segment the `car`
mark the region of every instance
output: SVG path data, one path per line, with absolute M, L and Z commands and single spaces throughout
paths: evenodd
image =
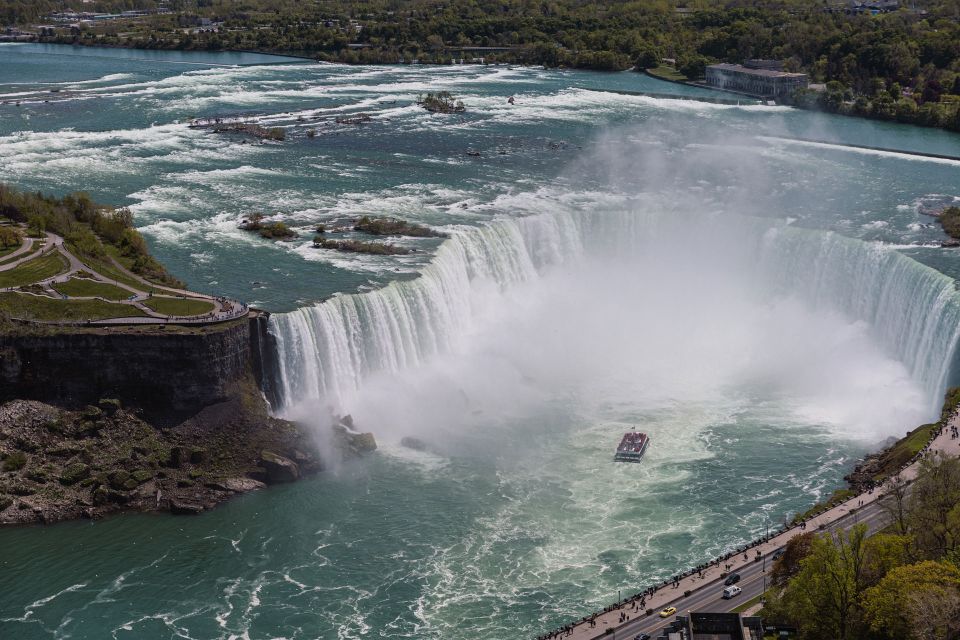
M 782 547 L 778 549 L 772 554 L 772 560 L 776 560 L 783 556 L 785 552 L 785 548 Z
M 722 595 L 723 599 L 730 599 L 740 594 L 742 590 L 739 586 L 731 585 L 724 587 Z
M 659 613 L 660 618 L 665 618 L 669 617 L 677 612 L 677 608 L 672 606 L 664 609 Z
M 734 584 L 740 581 L 741 577 L 739 573 L 734 572 L 728 575 L 724 582 L 724 586 L 729 586 Z
M 645 633 L 641 633 L 636 636 L 635 636 L 634 640 L 651 640 L 651 636 L 649 634 Z

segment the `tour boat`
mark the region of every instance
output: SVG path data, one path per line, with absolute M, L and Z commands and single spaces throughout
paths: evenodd
M 628 462 L 641 462 L 649 442 L 649 438 L 645 433 L 637 432 L 626 432 L 617 448 L 614 459 L 615 461 Z

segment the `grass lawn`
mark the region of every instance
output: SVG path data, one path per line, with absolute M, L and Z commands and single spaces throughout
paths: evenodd
M 71 278 L 67 282 L 54 285 L 54 289 L 58 292 L 69 296 L 80 297 L 93 297 L 98 296 L 110 300 L 125 300 L 132 294 L 128 291 L 107 283 L 90 280 Z
M 762 594 L 745 601 L 731 611 L 738 613 L 742 613 L 751 607 L 759 603 L 764 594 Z
M 156 296 L 143 302 L 144 305 L 160 313 L 173 316 L 192 316 L 201 315 L 210 311 L 214 308 L 213 304 L 204 300 L 193 299 L 189 298 L 178 298 L 158 297 Z
M 162 291 L 148 286 L 140 281 L 128 276 L 116 268 L 108 259 L 100 260 L 87 257 L 83 257 L 83 262 L 100 274 L 107 278 L 134 288 L 145 293 L 162 293 Z
M 4 264 L 11 261 L 18 260 L 35 253 L 42 248 L 43 244 L 42 242 L 34 242 L 26 253 L 18 255 L 12 258 L 5 257 L 11 252 L 0 251 L 0 265 Z
M 121 265 L 132 272 L 133 270 L 133 260 L 121 253 L 115 246 L 104 243 L 104 247 L 108 255 L 112 257 Z M 175 286 L 143 276 L 148 281 L 159 287 L 184 288 L 186 287 Z M 140 283 L 138 286 L 139 289 L 144 289 L 147 285 Z M 160 292 L 163 293 L 162 289 Z
M 61 321 L 75 321 L 94 320 L 118 317 L 139 317 L 145 315 L 142 311 L 130 305 L 123 305 L 94 300 L 62 300 L 17 293 L 0 293 L 0 311 L 14 318 L 32 320 Z
M 51 252 L 44 256 L 32 259 L 11 270 L 0 272 L 0 288 L 21 286 L 37 282 L 57 275 L 67 270 L 68 264 L 65 258 L 57 252 Z
M 672 81 L 686 82 L 690 80 L 683 74 L 677 71 L 675 67 L 666 64 L 662 64 L 658 67 L 646 70 L 649 74 L 662 79 Z
M 1 258 L 17 250 L 22 246 L 22 241 L 21 244 L 16 246 L 6 247 L 0 247 L 0 258 Z

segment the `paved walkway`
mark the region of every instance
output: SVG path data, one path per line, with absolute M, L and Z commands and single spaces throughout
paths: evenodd
M 763 541 L 756 541 L 749 549 L 731 554 L 728 558 L 715 560 L 700 571 L 695 570 L 689 571 L 680 578 L 678 586 L 674 588 L 671 581 L 657 586 L 656 590 L 646 597 L 645 609 L 654 609 L 653 616 L 689 591 L 694 591 L 720 578 L 720 574 L 726 571 L 725 565 L 730 565 L 729 571 L 739 571 L 752 564 L 756 557 L 764 557 L 782 547 L 791 539 L 806 532 L 814 532 L 825 528 L 839 519 L 883 497 L 883 489 L 889 485 L 885 483 L 878 488 L 855 496 L 823 513 L 808 519 L 804 528 L 798 525 L 790 528 Z M 577 640 L 592 640 L 604 637 L 608 630 L 623 626 L 619 620 L 621 612 L 627 613 L 635 618 L 644 611 L 630 611 L 632 605 L 625 601 L 618 606 L 614 604 L 609 607 L 609 611 L 597 614 L 594 628 L 586 622 L 581 622 L 571 629 L 556 637 Z M 960 426 L 960 412 L 956 412 L 950 419 L 947 427 L 932 440 L 916 458 L 902 468 L 900 475 L 907 480 L 915 480 L 919 467 L 919 459 L 928 452 L 941 452 L 960 456 L 960 439 L 951 439 L 950 426 Z
M 24 237 L 22 245 L 14 251 L 1 258 L 0 259 L 4 264 L 0 264 L 0 271 L 4 271 L 14 267 L 7 266 L 11 263 L 7 262 L 29 251 L 34 243 L 35 239 L 28 237 Z
M 85 324 L 106 325 L 143 324 L 209 324 L 233 320 L 249 314 L 248 306 L 239 302 L 180 289 L 155 284 L 130 271 L 113 258 L 109 258 L 115 268 L 130 279 L 143 284 L 148 291 L 143 291 L 127 284 L 107 277 L 87 265 L 66 248 L 63 238 L 47 231 L 45 247 L 39 252 L 35 252 L 11 262 L 0 265 L 0 272 L 12 269 L 35 258 L 57 251 L 68 261 L 67 271 L 32 284 L 42 286 L 51 297 L 74 300 L 99 300 L 113 304 L 132 305 L 146 316 L 121 317 L 81 322 L 44 322 L 44 324 Z M 77 279 L 92 280 L 130 292 L 130 296 L 125 300 L 114 300 L 96 296 L 67 296 L 56 291 L 53 287 L 76 277 L 81 270 L 90 276 Z M 213 305 L 210 311 L 200 315 L 190 316 L 176 316 L 160 313 L 143 303 L 152 298 L 150 290 L 157 290 L 167 294 L 156 297 L 201 300 Z M 19 287 L 0 288 L 0 292 L 18 292 Z M 22 247 L 17 252 L 29 250 Z

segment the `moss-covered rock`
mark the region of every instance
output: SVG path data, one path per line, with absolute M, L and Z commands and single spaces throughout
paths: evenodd
M 59 417 L 55 419 L 48 421 L 45 426 L 48 431 L 55 434 L 60 435 L 66 433 L 67 429 L 67 423 L 61 418 Z
M 36 486 L 31 483 L 21 482 L 15 482 L 7 487 L 6 491 L 11 494 L 18 496 L 28 496 L 36 493 Z
M 26 466 L 27 460 L 26 454 L 21 451 L 16 451 L 6 456 L 3 460 L 2 467 L 2 471 L 16 471 L 21 469 Z
M 138 484 L 136 485 L 142 484 L 147 481 L 154 477 L 154 473 L 149 470 L 142 469 L 135 471 L 131 474 L 131 478 Z
M 89 465 L 83 463 L 77 462 L 66 467 L 60 475 L 60 483 L 66 486 L 73 485 L 87 478 L 90 474 L 90 469 Z
M 92 405 L 88 405 L 81 413 L 81 417 L 86 420 L 91 420 L 95 421 L 100 419 L 103 415 L 103 411 L 98 407 Z
M 98 400 L 98 408 L 105 414 L 111 416 L 121 409 L 122 405 L 119 399 L 111 398 L 106 398 Z
M 34 482 L 38 484 L 45 484 L 49 481 L 50 477 L 49 473 L 44 469 L 34 469 L 25 473 L 25 477 Z
M 4 471 L 18 471 L 27 465 L 27 454 L 21 451 L 16 451 L 6 456 L 3 460 L 3 465 L 0 466 Z
M 291 460 L 271 451 L 265 450 L 261 452 L 261 465 L 266 469 L 267 483 L 272 484 L 290 482 L 297 480 L 300 475 L 299 468 L 297 464 Z
M 118 490 L 123 489 L 128 480 L 130 480 L 131 474 L 127 471 L 123 469 L 118 469 L 111 472 L 108 476 L 108 482 L 110 487 Z

